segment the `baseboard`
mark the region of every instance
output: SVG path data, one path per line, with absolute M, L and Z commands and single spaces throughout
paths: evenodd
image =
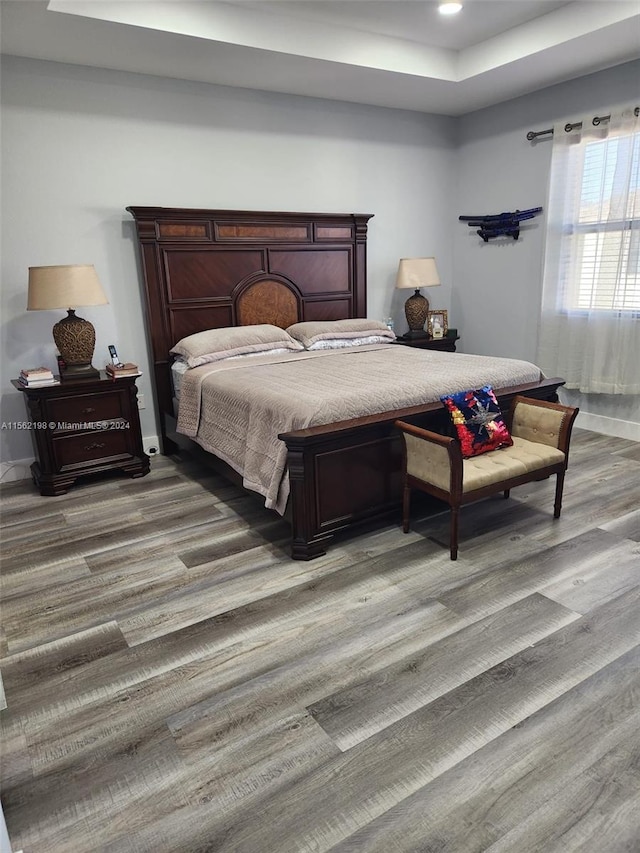
M 0 482 L 5 483 L 27 479 L 31 478 L 30 466 L 34 461 L 34 457 L 29 458 L 0 463 Z M 157 455 L 160 451 L 160 440 L 158 436 L 154 435 L 143 438 L 143 445 L 145 452 L 151 456 Z
M 640 424 L 635 422 L 626 421 L 621 419 L 598 415 L 580 411 L 575 422 L 576 427 L 607 435 L 630 440 L 640 442 Z

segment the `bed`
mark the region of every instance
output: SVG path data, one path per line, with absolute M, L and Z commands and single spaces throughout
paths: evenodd
M 279 385 L 277 405 L 263 404 L 284 413 L 284 421 L 272 419 L 270 440 L 284 472 L 273 476 L 278 488 L 252 481 L 212 431 L 198 436 L 199 424 L 187 434 L 215 458 L 219 468 L 236 482 L 247 484 L 292 523 L 292 558 L 309 560 L 322 554 L 335 533 L 356 524 L 400 514 L 402 444 L 392 425 L 397 418 L 446 432 L 449 419 L 437 396 L 460 384 L 475 387 L 480 376 L 494 385 L 500 403 L 506 408 L 515 394 L 556 401 L 561 379 L 544 379 L 518 361 L 515 374 L 501 371 L 510 365 L 497 365 L 497 373 L 489 377 L 478 356 L 432 352 L 386 343 L 340 351 L 270 354 L 229 366 L 202 366 L 184 375 L 180 394 L 185 394 L 185 383 L 220 387 L 245 413 L 252 375 L 263 388 L 268 380 Z M 177 453 L 176 395 L 172 375 L 172 347 L 180 340 L 203 330 L 268 324 L 284 329 L 300 321 L 332 321 L 366 317 L 366 241 L 370 215 L 203 210 L 167 208 L 127 207 L 136 222 L 146 299 L 146 314 L 163 453 Z M 393 396 L 380 396 L 373 407 L 358 408 L 353 394 L 343 387 L 335 401 L 325 396 L 310 418 L 308 408 L 299 413 L 298 402 L 313 400 L 322 382 L 318 370 L 328 370 L 337 389 L 339 375 L 353 376 L 363 399 L 378 391 L 386 371 Z M 427 375 L 432 379 L 427 396 L 416 395 L 416 376 Z M 447 360 L 455 374 L 444 380 Z M 200 382 L 197 373 L 210 377 Z

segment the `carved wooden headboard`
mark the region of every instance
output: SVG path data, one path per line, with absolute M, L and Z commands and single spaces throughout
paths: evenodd
M 148 330 L 153 358 L 156 392 L 161 415 L 172 412 L 169 350 L 180 338 L 206 329 L 266 322 L 285 328 L 297 320 L 330 320 L 366 316 L 366 243 L 369 214 L 330 214 L 126 207 L 136 221 L 146 293 Z

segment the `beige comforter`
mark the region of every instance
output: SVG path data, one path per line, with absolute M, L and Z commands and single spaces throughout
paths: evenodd
M 221 458 L 243 476 L 244 485 L 264 496 L 266 506 L 284 514 L 289 491 L 289 481 L 286 472 L 286 445 L 276 437 L 279 433 L 436 401 L 442 394 L 490 384 L 496 388 L 537 381 L 542 377 L 539 368 L 526 361 L 423 350 L 398 345 L 386 344 L 336 350 L 292 353 L 235 359 L 209 364 L 187 371 L 182 381 L 178 417 L 178 431 L 192 438 L 205 449 Z

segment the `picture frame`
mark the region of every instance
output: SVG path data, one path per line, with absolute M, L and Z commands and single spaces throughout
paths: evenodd
M 447 310 L 429 310 L 427 317 L 427 330 L 429 337 L 434 337 L 433 332 L 434 324 L 439 324 L 441 327 L 443 336 L 446 336 L 448 331 L 448 314 Z

